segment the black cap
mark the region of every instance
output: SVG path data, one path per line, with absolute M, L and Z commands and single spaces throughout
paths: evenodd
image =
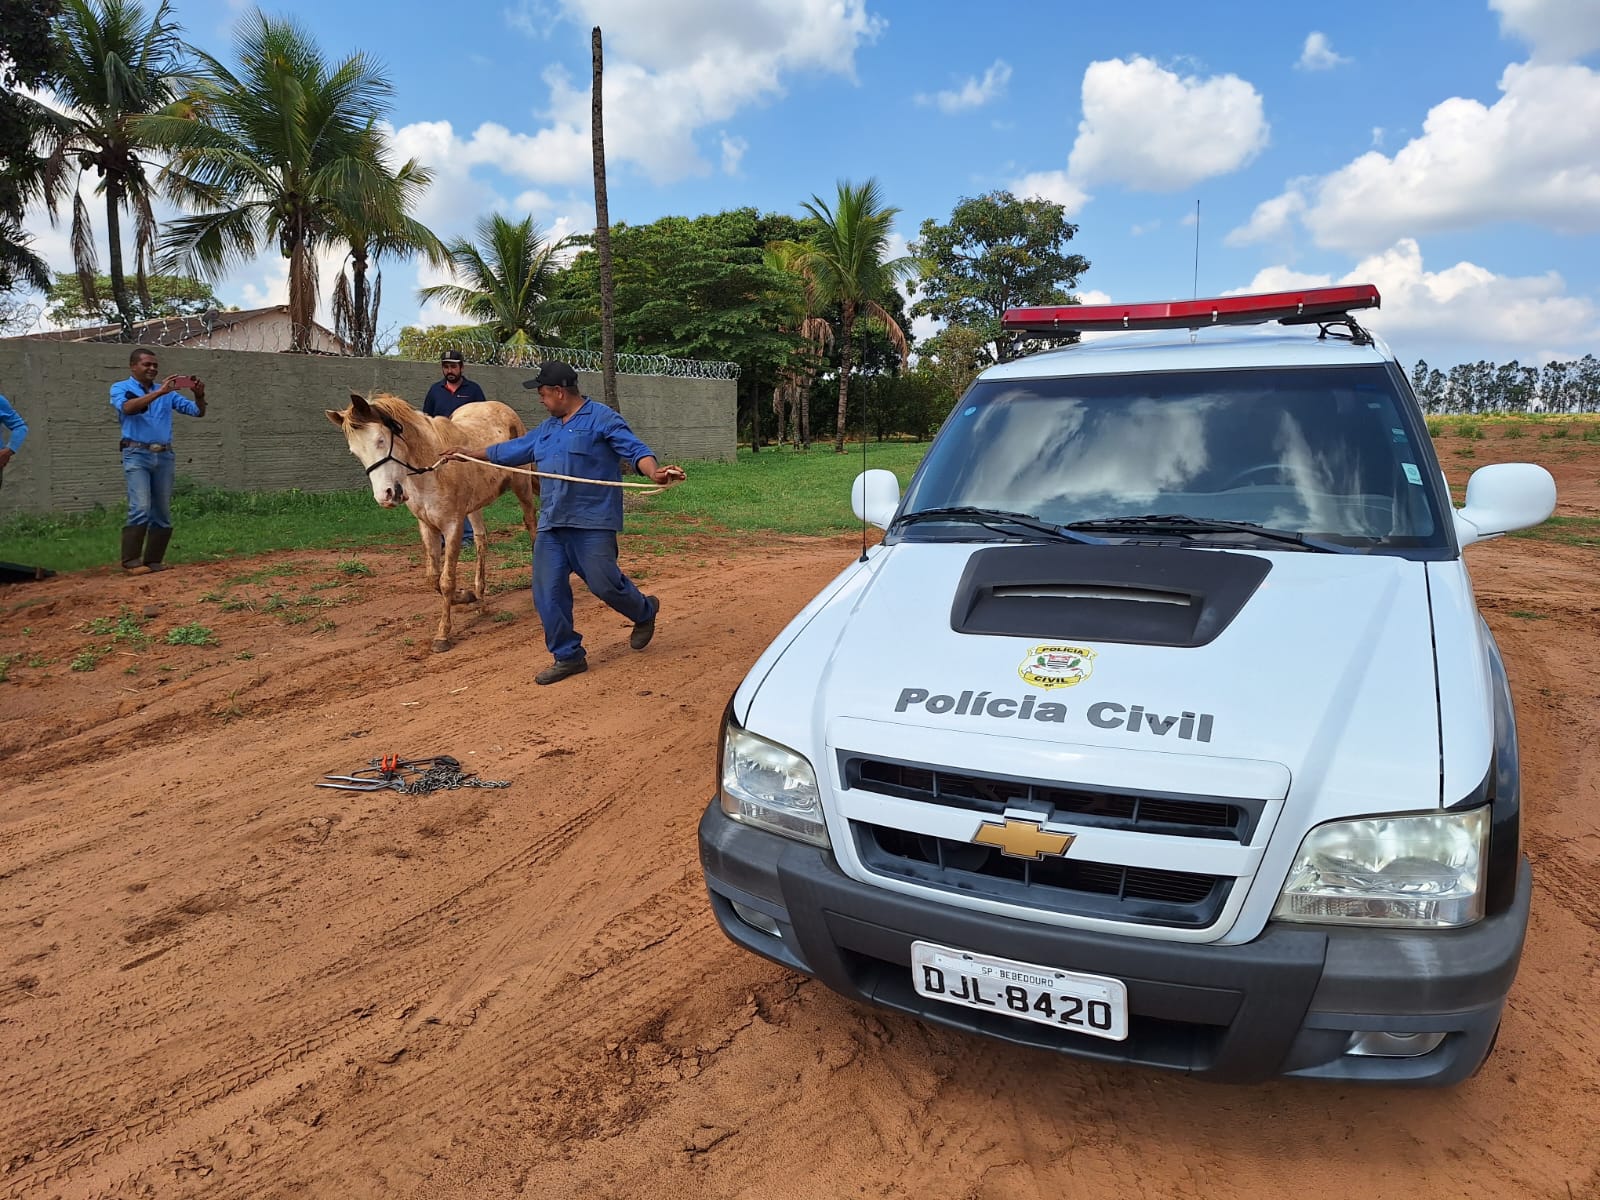
M 464 363 L 464 358 L 460 350 L 445 350 L 440 357 L 440 363 Z
M 524 382 L 523 387 L 531 390 L 546 386 L 557 386 L 573 390 L 578 387 L 578 377 L 576 372 L 569 364 L 558 361 L 545 361 L 540 364 L 538 373 L 535 377 Z

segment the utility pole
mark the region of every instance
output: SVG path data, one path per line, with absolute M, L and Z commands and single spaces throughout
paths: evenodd
M 598 257 L 602 321 L 603 402 L 618 412 L 615 361 L 614 300 L 603 128 L 602 78 L 603 68 L 602 30 L 597 26 L 592 28 L 592 138 L 596 221 L 595 242 Z

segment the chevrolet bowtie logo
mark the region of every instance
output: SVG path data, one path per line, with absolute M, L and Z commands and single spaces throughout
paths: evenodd
M 1045 856 L 1063 857 L 1075 840 L 1075 835 L 1043 831 L 1039 822 L 1007 817 L 1002 823 L 983 822 L 970 840 L 975 844 L 996 847 L 1006 856 L 1041 861 Z

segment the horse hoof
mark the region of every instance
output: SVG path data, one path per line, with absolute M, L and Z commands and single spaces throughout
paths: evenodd
M 437 653 L 446 651 L 450 649 L 452 644 L 448 639 L 435 638 L 432 643 L 432 650 Z

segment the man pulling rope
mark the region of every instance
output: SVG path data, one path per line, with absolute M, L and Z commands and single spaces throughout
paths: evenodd
M 577 574 L 593 594 L 634 623 L 628 643 L 635 650 L 643 650 L 653 637 L 660 604 L 657 597 L 644 595 L 618 566 L 617 534 L 623 527 L 622 487 L 662 487 L 687 478 L 681 467 L 659 465 L 653 451 L 640 440 L 619 413 L 581 394 L 576 371 L 567 363 L 547 360 L 523 387 L 536 390 L 549 418 L 521 437 L 481 447 L 450 451 L 441 456 L 435 468 L 451 461 L 484 461 L 499 467 L 516 468 L 535 461 L 544 469 L 534 473 L 551 482 L 541 489 L 540 512 L 533 553 L 532 594 L 554 662 L 535 676 L 535 682 L 545 686 L 587 670 L 586 652 L 573 625 L 571 575 Z M 623 483 L 618 458 L 629 459 L 651 485 Z

